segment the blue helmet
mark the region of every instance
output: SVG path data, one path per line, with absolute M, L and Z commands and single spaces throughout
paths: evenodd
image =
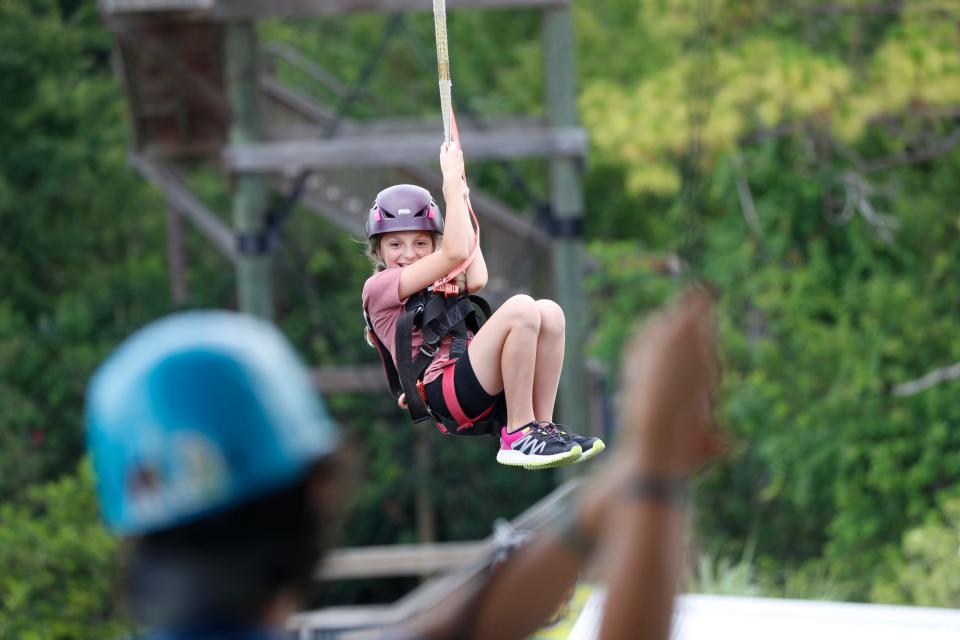
M 127 339 L 96 371 L 88 387 L 86 407 L 87 439 L 98 481 L 98 491 L 105 520 L 119 534 L 139 534 L 174 527 L 281 489 L 303 478 L 312 463 L 332 452 L 338 445 L 337 429 L 314 391 L 307 370 L 282 334 L 272 324 L 238 313 L 210 311 L 182 313 L 154 322 Z

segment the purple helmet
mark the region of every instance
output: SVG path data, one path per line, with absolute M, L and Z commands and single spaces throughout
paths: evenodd
M 408 184 L 399 184 L 384 189 L 377 196 L 369 212 L 366 227 L 368 238 L 385 233 L 403 231 L 423 231 L 442 234 L 444 224 L 437 205 L 428 191 L 421 187 Z

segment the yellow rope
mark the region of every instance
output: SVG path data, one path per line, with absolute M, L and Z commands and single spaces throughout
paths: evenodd
M 445 0 L 433 0 L 433 6 L 439 80 L 439 86 L 444 132 L 444 141 L 448 144 L 451 140 L 451 91 L 452 83 L 450 77 L 449 59 L 446 20 Z

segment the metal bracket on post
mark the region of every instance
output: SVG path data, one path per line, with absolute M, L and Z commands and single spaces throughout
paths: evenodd
M 552 206 L 547 203 L 537 208 L 536 215 L 539 222 L 545 229 L 550 236 L 555 239 L 575 239 L 582 238 L 583 234 L 583 218 L 579 215 L 557 215 Z
M 300 172 L 291 191 L 277 207 L 268 212 L 264 218 L 264 224 L 262 229 L 252 232 L 242 232 L 236 234 L 238 254 L 252 256 L 273 255 L 279 242 L 279 237 L 284 223 L 301 197 L 307 180 L 312 172 L 309 168 Z

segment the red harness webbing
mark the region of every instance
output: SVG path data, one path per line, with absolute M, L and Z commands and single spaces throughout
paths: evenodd
M 455 364 L 447 367 L 443 370 L 442 377 L 442 389 L 444 401 L 451 416 L 458 424 L 458 430 L 472 427 L 475 422 L 484 418 L 491 412 L 496 403 L 493 403 L 479 415 L 474 418 L 469 418 L 463 410 L 457 398 L 454 377 Z

